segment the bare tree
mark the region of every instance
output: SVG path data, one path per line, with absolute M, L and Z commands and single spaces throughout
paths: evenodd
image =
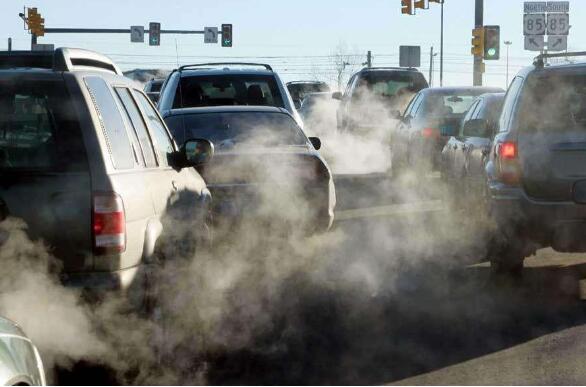
M 341 90 L 343 82 L 346 77 L 348 72 L 353 69 L 356 65 L 356 56 L 349 53 L 347 46 L 345 42 L 340 42 L 336 47 L 332 54 L 332 60 L 335 71 L 338 90 Z

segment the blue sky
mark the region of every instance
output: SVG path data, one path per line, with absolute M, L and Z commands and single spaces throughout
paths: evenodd
M 335 79 L 332 55 L 339 46 L 351 55 L 355 64 L 348 70 L 358 69 L 368 50 L 373 51 L 374 65 L 397 65 L 399 45 L 420 45 L 422 49 L 422 71 L 428 76 L 430 45 L 439 52 L 440 14 L 438 4 L 431 4 L 430 10 L 419 10 L 415 17 L 400 14 L 400 0 L 327 0 L 210 0 L 137 1 L 113 0 L 74 1 L 68 0 L 33 0 L 27 1 L 3 0 L 0 9 L 0 49 L 5 49 L 7 38 L 12 36 L 14 49 L 30 48 L 30 38 L 17 14 L 26 6 L 36 6 L 46 20 L 46 27 L 127 28 L 131 25 L 148 25 L 148 21 L 159 21 L 164 29 L 201 29 L 205 26 L 218 26 L 223 23 L 232 23 L 234 27 L 234 48 L 228 48 L 204 44 L 202 35 L 163 35 L 161 47 L 150 47 L 146 44 L 130 43 L 130 35 L 49 34 L 39 39 L 39 43 L 53 43 L 57 46 L 81 47 L 96 50 L 108 54 L 124 69 L 137 68 L 173 68 L 178 60 L 180 64 L 216 60 L 259 60 L 273 64 L 285 80 L 318 78 L 331 82 Z M 472 58 L 470 54 L 470 42 L 474 19 L 474 0 L 445 0 L 444 85 L 472 84 Z M 534 54 L 523 50 L 522 20 L 523 0 L 485 0 L 484 23 L 501 25 L 501 40 L 511 40 L 509 62 L 511 75 L 530 62 Z M 586 50 L 582 40 L 586 34 L 586 0 L 571 0 L 569 50 Z M 485 84 L 505 86 L 506 55 L 505 47 L 501 44 L 501 60 L 486 62 Z M 434 81 L 439 81 L 439 54 L 436 58 Z

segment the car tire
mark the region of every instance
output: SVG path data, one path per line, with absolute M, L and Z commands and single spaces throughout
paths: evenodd
M 489 258 L 491 266 L 491 274 L 494 276 L 508 276 L 518 278 L 522 276 L 525 256 L 523 253 L 524 249 L 519 246 L 509 245 L 507 246 L 502 246 L 499 248 L 493 248 Z

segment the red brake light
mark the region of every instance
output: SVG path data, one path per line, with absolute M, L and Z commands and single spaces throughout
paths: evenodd
M 502 159 L 506 159 L 510 160 L 515 159 L 517 158 L 518 154 L 517 144 L 514 142 L 505 142 L 500 145 L 499 151 L 499 155 Z
M 104 254 L 125 251 L 126 244 L 125 223 L 125 214 L 122 200 L 116 193 L 96 193 L 93 199 L 93 211 L 92 226 L 94 245 L 94 249 L 97 254 Z
M 422 136 L 426 138 L 437 138 L 440 136 L 440 132 L 438 129 L 434 128 L 424 128 L 422 131 Z

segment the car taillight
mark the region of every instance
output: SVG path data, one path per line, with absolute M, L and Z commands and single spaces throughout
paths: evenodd
M 507 141 L 501 143 L 497 146 L 498 164 L 499 178 L 505 183 L 511 185 L 516 185 L 520 182 L 521 174 L 521 170 L 519 162 L 518 147 L 516 142 Z
M 422 136 L 426 138 L 438 138 L 440 135 L 440 131 L 436 128 L 424 128 L 422 131 Z
M 104 254 L 121 252 L 125 251 L 126 243 L 125 220 L 125 213 L 122 199 L 116 193 L 95 193 L 93 199 L 93 206 L 92 227 L 94 246 L 94 252 L 97 254 Z

